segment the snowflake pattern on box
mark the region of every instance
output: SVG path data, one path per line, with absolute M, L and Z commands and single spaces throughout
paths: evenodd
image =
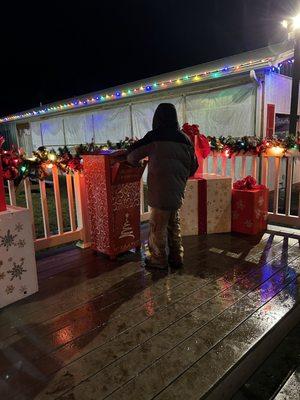
M 9 248 L 16 245 L 15 240 L 15 239 L 17 236 L 17 234 L 13 235 L 13 233 L 12 235 L 10 229 L 8 229 L 6 234 L 2 236 L 0 234 L 0 246 L 5 248 L 7 252 L 9 249 Z
M 8 206 L 6 211 L 1 212 L 0 225 L 0 308 L 34 293 L 38 290 L 35 256 L 33 239 L 30 212 L 26 209 L 12 206 Z
M 8 272 L 7 273 L 11 274 L 11 278 L 10 279 L 11 281 L 18 278 L 19 279 L 21 280 L 21 278 L 24 272 L 27 272 L 27 270 L 23 268 L 24 264 L 24 258 L 21 258 L 19 262 L 13 262 L 13 265 L 11 269 L 6 271 Z
M 203 174 L 207 179 L 207 233 L 217 233 L 230 232 L 231 228 L 231 178 L 226 177 L 222 177 L 217 175 Z
M 183 205 L 180 210 L 181 228 L 182 235 L 198 235 L 198 213 L 196 209 L 198 202 L 198 181 L 195 179 L 189 179 L 186 187 L 184 196 Z
M 12 294 L 15 288 L 14 285 L 8 285 L 5 290 L 5 291 L 7 295 Z
M 203 176 L 207 182 L 207 198 L 201 198 L 202 194 L 198 190 L 199 179 L 189 179 L 187 183 L 183 205 L 180 211 L 182 234 L 185 235 L 198 235 L 199 231 L 199 209 L 206 206 L 207 215 L 207 233 L 214 233 L 229 232 L 231 228 L 231 178 L 224 177 L 212 174 L 204 174 Z
M 26 243 L 24 239 L 19 239 L 16 245 L 20 248 L 21 248 L 25 247 Z
M 233 198 L 232 205 L 232 230 L 235 232 L 239 232 L 249 234 L 256 234 L 263 231 L 267 228 L 266 222 L 268 214 L 268 190 L 262 189 L 257 190 L 247 190 L 243 191 L 239 190 L 233 190 L 232 194 Z M 234 218 L 236 212 L 240 213 L 240 218 L 238 220 Z M 241 203 L 243 206 L 241 209 Z
M 17 231 L 19 233 L 23 230 L 23 226 L 19 221 L 15 226 L 15 231 Z

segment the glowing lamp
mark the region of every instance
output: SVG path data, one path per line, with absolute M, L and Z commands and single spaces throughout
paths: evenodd
M 284 148 L 283 148 L 279 146 L 272 146 L 267 149 L 267 153 L 266 151 L 267 156 L 276 157 L 282 157 L 284 154 Z
M 230 155 L 230 152 L 227 148 L 225 151 L 225 155 L 228 159 Z
M 54 153 L 50 153 L 48 156 L 48 159 L 51 161 L 56 161 L 57 158 L 55 154 Z
M 294 30 L 296 30 L 300 28 L 300 14 L 298 14 L 298 15 L 292 18 L 292 26 Z

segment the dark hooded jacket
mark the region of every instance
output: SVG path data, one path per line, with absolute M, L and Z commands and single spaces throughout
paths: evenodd
M 173 104 L 163 103 L 158 106 L 155 112 L 153 119 L 153 130 L 147 133 L 143 138 L 132 145 L 129 150 L 127 158 L 128 162 L 135 165 L 141 160 L 147 157 L 149 158 L 148 171 L 148 201 L 150 206 L 156 208 L 164 210 L 177 210 L 181 207 L 187 179 L 194 174 L 197 169 L 198 165 L 193 146 L 190 140 L 179 128 L 176 110 Z

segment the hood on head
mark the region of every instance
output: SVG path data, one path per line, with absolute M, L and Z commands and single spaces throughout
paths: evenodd
M 171 103 L 162 103 L 160 104 L 159 104 L 154 114 L 152 126 L 153 130 L 165 128 L 168 128 L 179 129 L 179 125 L 178 121 L 177 112 L 175 106 Z

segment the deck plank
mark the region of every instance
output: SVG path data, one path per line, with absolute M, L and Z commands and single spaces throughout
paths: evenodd
M 81 366 L 79 363 L 79 367 L 80 371 L 86 371 L 84 372 L 90 371 L 89 365 L 91 365 L 93 369 L 94 367 L 95 362 L 92 360 L 94 360 L 96 356 L 94 352 L 85 360 L 87 361 L 83 364 L 87 366 L 85 368 L 81 368 Z M 54 386 L 59 386 L 58 383 L 59 379 L 62 379 L 66 372 L 66 370 L 62 370 L 58 377 L 57 376 L 58 379 L 54 381 Z M 243 270 L 246 275 L 254 271 L 249 270 L 249 264 L 245 265 Z M 101 364 L 101 360 L 104 360 L 103 353 L 103 348 L 100 349 L 100 359 L 99 363 Z M 149 333 L 152 330 L 149 330 L 149 322 L 148 325 L 148 330 L 146 325 L 144 330 Z M 194 302 L 195 302 L 195 298 L 191 297 L 192 302 L 191 304 L 195 307 Z M 229 287 L 230 287 L 230 283 L 226 282 L 225 289 Z M 159 321 L 161 324 L 161 319 L 159 315 L 157 314 L 156 313 L 157 317 L 156 318 L 160 320 Z M 131 342 L 131 345 L 138 339 L 134 338 Z M 175 318 L 178 317 L 175 313 L 175 317 L 171 319 L 171 324 Z M 154 320 L 150 322 L 152 324 L 156 323 L 156 319 L 154 318 Z M 217 287 L 220 291 L 220 283 L 219 281 Z M 234 272 L 237 274 L 238 268 L 235 268 Z M 224 286 L 224 278 L 221 278 L 222 283 L 223 281 L 223 286 Z M 69 372 L 67 373 L 71 373 L 70 370 L 70 365 L 67 371 Z M 229 276 L 225 278 L 229 281 Z M 51 389 L 50 388 L 47 390 L 51 392 Z M 224 287 L 221 287 L 224 291 Z M 67 354 L 63 352 L 62 352 L 62 354 Z M 81 380 L 82 379 L 82 375 L 78 375 L 81 376 Z M 234 276 L 232 275 L 231 279 Z M 196 300 L 198 300 L 197 298 L 196 296 Z M 110 350 L 109 355 L 111 352 Z M 258 268 L 257 265 L 256 268 Z M 277 256 L 278 258 L 278 253 Z M 123 354 L 122 352 L 121 355 Z
M 165 330 L 162 334 L 156 337 L 130 356 L 126 356 L 116 367 L 107 369 L 104 373 L 98 374 L 72 391 L 73 398 L 80 399 L 85 394 L 85 399 L 92 399 L 95 394 L 100 399 L 104 398 L 117 387 L 132 379 L 132 383 L 118 391 L 110 398 L 117 399 L 130 398 L 148 399 L 161 387 L 166 383 L 167 377 L 182 373 L 182 369 L 193 361 L 195 357 L 199 357 L 201 345 L 205 339 L 209 342 L 223 338 L 225 334 L 224 330 L 218 328 L 220 326 L 235 330 L 236 324 L 241 323 L 240 318 L 244 320 L 264 302 L 268 301 L 267 293 L 264 300 L 260 299 L 260 292 L 266 284 L 261 285 L 253 292 L 258 299 L 253 299 L 248 294 L 261 280 L 261 274 L 258 273 L 241 281 L 237 286 L 236 291 L 228 290 L 220 296 L 194 311 L 187 317 L 174 324 L 169 330 Z M 288 272 L 285 274 L 281 271 L 275 272 L 277 267 L 273 267 L 274 277 L 270 276 L 267 281 L 273 280 L 272 291 L 276 290 L 277 276 L 285 282 Z M 278 290 L 282 289 L 282 282 L 280 282 Z M 300 259 L 296 265 L 300 268 Z M 203 345 L 203 351 L 209 351 Z M 233 314 L 236 318 L 230 318 Z M 239 315 L 238 310 L 242 310 Z M 180 398 L 188 398 L 188 392 L 186 397 Z
M 180 354 L 182 344 L 226 312 L 230 316 L 238 303 L 247 300 L 253 314 L 261 304 L 249 293 L 264 293 L 264 301 L 268 303 L 270 294 L 279 285 L 278 290 L 288 276 L 287 272 L 299 256 L 298 239 L 289 236 L 287 232 L 271 232 L 257 238 L 253 237 L 230 235 L 213 235 L 200 238 L 186 238 L 185 243 L 186 253 L 184 270 L 172 274 L 152 273 L 141 268 L 137 255 L 129 255 L 114 264 L 96 256 L 90 251 L 69 250 L 65 259 L 63 253 L 39 260 L 40 293 L 27 300 L 4 309 L 0 319 L 0 335 L 2 339 L 0 357 L 0 374 L 9 378 L 0 383 L 0 394 L 9 399 L 61 399 L 103 398 L 108 395 L 113 397 L 127 388 L 131 381 L 138 385 L 136 374 L 142 375 L 159 360 L 164 360 L 172 352 Z M 159 394 L 168 385 L 161 385 L 158 380 Z M 56 264 L 52 271 L 53 259 Z
M 270 301 L 263 305 L 244 322 L 218 343 L 190 368 L 171 385 L 159 395 L 154 397 L 162 400 L 183 398 L 178 395 L 181 389 L 185 390 L 182 393 L 190 399 L 198 399 L 207 394 L 213 385 L 221 379 L 228 370 L 236 363 L 269 331 L 292 309 L 299 303 L 299 294 L 296 289 L 300 282 L 299 275 L 297 279 L 293 279 L 285 286 L 280 291 L 276 292 L 274 297 Z

